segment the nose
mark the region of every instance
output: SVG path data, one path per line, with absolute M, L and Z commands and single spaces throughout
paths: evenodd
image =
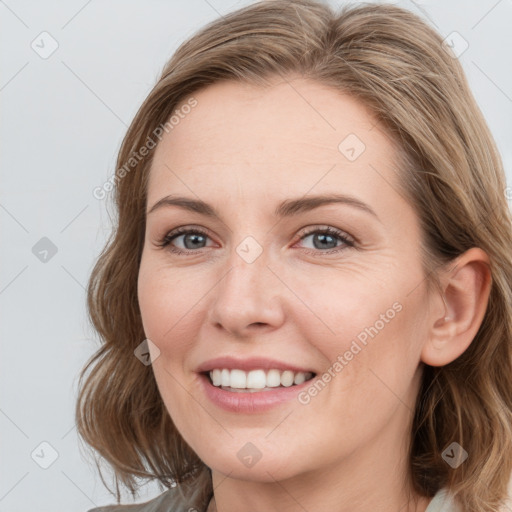
M 271 331 L 280 327 L 284 320 L 282 297 L 285 287 L 273 271 L 269 267 L 267 258 L 262 253 L 254 262 L 248 263 L 235 253 L 229 262 L 228 268 L 221 279 L 212 291 L 213 302 L 210 309 L 210 322 L 218 329 L 223 329 L 234 337 L 243 338 L 261 334 L 264 330 Z

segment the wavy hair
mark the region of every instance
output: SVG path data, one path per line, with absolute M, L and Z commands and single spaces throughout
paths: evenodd
M 368 108 L 382 124 L 395 147 L 401 191 L 418 216 L 422 230 L 422 262 L 429 289 L 439 285 L 437 272 L 471 247 L 479 247 L 489 255 L 492 284 L 486 313 L 473 342 L 459 358 L 444 367 L 425 366 L 412 425 L 409 459 L 411 481 L 416 492 L 429 498 L 446 486 L 466 512 L 494 512 L 505 500 L 512 462 L 512 218 L 505 194 L 506 182 L 501 159 L 485 121 L 470 90 L 460 63 L 443 45 L 441 36 L 412 12 L 390 5 L 347 5 L 335 12 L 330 6 L 310 0 L 275 0 L 256 3 L 209 23 L 178 48 L 133 119 L 120 148 L 112 184 L 117 216 L 112 233 L 96 262 L 88 283 L 87 302 L 89 318 L 102 343 L 81 371 L 76 412 L 78 434 L 114 471 L 118 503 L 120 482 L 135 495 L 138 479 L 155 479 L 166 488 L 181 483 L 192 487 L 206 504 L 211 494 L 211 472 L 177 432 L 160 396 L 151 367 L 142 364 L 133 352 L 145 338 L 137 297 L 137 278 L 144 240 L 147 184 L 153 152 L 150 148 L 178 108 L 200 89 L 223 79 L 266 85 L 275 77 L 302 76 L 350 95 Z M 470 454 L 467 460 L 454 470 L 443 460 L 442 451 L 455 440 Z

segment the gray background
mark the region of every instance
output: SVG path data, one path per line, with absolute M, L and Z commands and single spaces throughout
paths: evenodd
M 235 8 L 252 3 L 222 0 L 191 0 L 184 2 L 130 0 L 46 2 L 0 0 L 1 73 L 0 78 L 2 167 L 0 207 L 3 241 L 1 245 L 0 288 L 2 355 L 0 361 L 1 396 L 0 407 L 1 466 L 0 479 L 0 512 L 38 511 L 43 512 L 83 512 L 95 506 L 114 502 L 114 498 L 104 489 L 93 464 L 80 449 L 74 426 L 74 410 L 78 372 L 99 344 L 85 316 L 85 286 L 96 257 L 103 246 L 111 226 L 106 201 L 93 198 L 92 189 L 103 184 L 114 171 L 116 153 L 129 122 L 154 83 L 166 60 L 181 42 L 202 25 Z M 443 36 L 449 36 L 459 50 L 466 40 L 469 48 L 460 56 L 477 99 L 495 137 L 512 185 L 512 77 L 511 66 L 512 30 L 512 0 L 460 1 L 409 1 L 395 2 L 429 19 Z M 160 493 L 155 484 L 147 485 L 139 500 L 146 500 Z M 55 52 L 48 56 L 52 44 L 59 44 Z

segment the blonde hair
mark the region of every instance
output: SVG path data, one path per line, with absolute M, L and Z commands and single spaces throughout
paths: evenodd
M 442 38 L 413 13 L 390 5 L 345 6 L 339 12 L 314 1 L 273 0 L 256 3 L 210 23 L 177 49 L 128 129 L 117 158 L 118 171 L 169 120 L 177 106 L 201 88 L 224 79 L 264 85 L 277 76 L 300 75 L 355 97 L 375 115 L 396 147 L 401 191 L 415 210 L 421 223 L 423 264 L 427 285 L 439 285 L 436 272 L 471 247 L 481 247 L 489 256 L 493 285 L 484 319 L 471 345 L 458 359 L 443 367 L 425 366 L 413 422 L 409 459 L 411 481 L 416 492 L 429 498 L 446 486 L 466 512 L 495 511 L 505 498 L 512 467 L 512 287 L 512 219 L 505 195 L 506 182 L 500 157 L 482 115 L 470 91 L 460 63 L 442 47 Z M 210 471 L 177 432 L 159 394 L 151 366 L 144 366 L 134 355 L 135 348 L 145 339 L 137 298 L 137 277 L 144 240 L 147 183 L 153 151 L 115 178 L 115 203 L 118 213 L 117 223 L 90 276 L 87 301 L 90 318 L 103 343 L 81 372 L 76 413 L 78 433 L 114 469 L 118 502 L 120 480 L 134 495 L 137 477 L 156 480 L 168 488 L 175 482 L 191 485 L 206 504 L 212 493 Z M 465 462 L 453 469 L 443 460 L 442 451 L 455 441 L 470 454 Z

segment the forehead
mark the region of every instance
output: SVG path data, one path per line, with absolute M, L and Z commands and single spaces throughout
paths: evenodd
M 156 148 L 149 180 L 148 201 L 149 205 L 167 193 L 196 193 L 200 195 L 236 190 L 240 198 L 280 196 L 287 192 L 291 195 L 304 195 L 314 188 L 315 193 L 337 190 L 359 193 L 371 202 L 387 180 L 394 181 L 394 151 L 385 133 L 370 112 L 358 101 L 332 88 L 306 79 L 278 80 L 266 87 L 232 81 L 220 82 L 209 86 L 193 94 L 197 105 L 180 116 L 179 122 L 164 136 Z M 376 185 L 375 190 L 369 190 L 369 183 Z

